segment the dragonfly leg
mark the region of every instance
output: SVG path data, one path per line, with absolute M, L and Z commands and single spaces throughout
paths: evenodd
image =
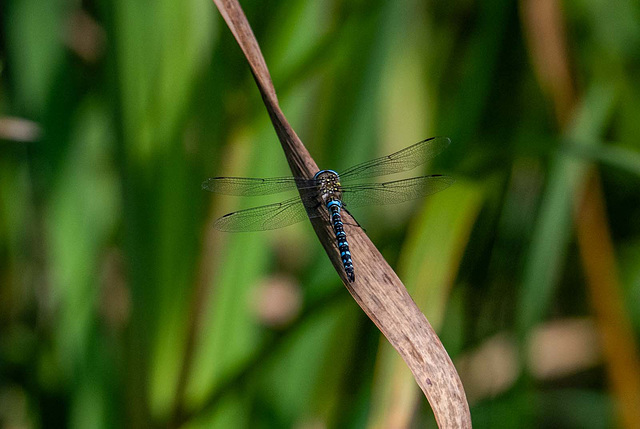
M 308 205 L 311 203 L 305 203 L 307 214 L 310 218 L 315 218 L 320 216 L 319 211 L 319 209 L 324 205 L 319 202 L 315 201 L 313 201 L 313 205 Z
M 365 232 L 366 232 L 366 229 L 362 227 L 354 216 L 343 206 L 342 209 L 348 213 L 355 222 L 355 224 L 349 223 L 344 223 L 351 226 L 356 226 L 360 228 Z

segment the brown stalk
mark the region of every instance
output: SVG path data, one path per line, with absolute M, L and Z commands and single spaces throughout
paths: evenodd
M 587 284 L 605 358 L 612 391 L 617 400 L 620 421 L 624 427 L 635 428 L 640 427 L 640 360 L 628 314 L 626 310 L 617 273 L 614 250 L 606 216 L 605 204 L 599 175 L 596 167 L 591 167 L 585 176 L 584 189 L 575 193 L 582 196 L 574 212 L 574 218 L 580 254 L 584 268 Z M 558 123 L 565 128 L 579 100 L 569 64 L 566 33 L 560 6 L 558 0 L 521 0 L 521 9 L 531 57 L 541 85 L 553 100 Z
M 625 309 L 616 270 L 613 245 L 607 226 L 607 221 L 601 185 L 597 170 L 593 169 L 587 187 L 589 197 L 583 198 L 581 203 L 576 208 L 580 215 L 580 220 L 577 224 L 577 238 L 587 280 L 589 293 L 597 322 L 596 326 L 598 330 L 613 395 L 617 398 L 617 409 L 622 427 L 631 428 L 640 428 L 640 361 L 636 347 L 632 326 Z
M 311 219 L 312 226 L 330 259 L 351 295 L 399 353 L 410 368 L 417 382 L 430 403 L 439 426 L 443 428 L 471 427 L 470 413 L 463 388 L 453 363 L 430 324 L 411 298 L 401 281 L 360 227 L 348 230 L 354 266 L 356 270 L 356 281 L 351 284 L 346 277 L 339 254 L 335 247 L 335 238 L 325 209 L 320 218 Z M 310 178 L 319 170 L 305 147 L 289 124 L 279 106 L 276 94 L 265 62 L 250 26 L 237 0 L 213 0 L 245 54 L 281 144 L 293 175 Z M 349 215 L 345 213 L 345 224 L 354 223 Z

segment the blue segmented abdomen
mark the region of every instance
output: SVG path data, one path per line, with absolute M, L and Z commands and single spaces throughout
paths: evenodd
M 341 202 L 337 200 L 327 202 L 327 207 L 330 211 L 333 228 L 337 240 L 338 248 L 340 252 L 343 265 L 348 278 L 351 282 L 355 281 L 355 276 L 349 247 L 340 214 L 341 206 Z

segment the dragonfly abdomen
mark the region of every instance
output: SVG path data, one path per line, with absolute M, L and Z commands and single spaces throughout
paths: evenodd
M 330 212 L 333 226 L 333 229 L 336 236 L 338 248 L 340 252 L 343 265 L 348 278 L 351 282 L 355 281 L 355 275 L 349 247 L 343 225 L 340 212 L 342 204 L 339 200 L 332 200 L 327 203 L 327 207 Z

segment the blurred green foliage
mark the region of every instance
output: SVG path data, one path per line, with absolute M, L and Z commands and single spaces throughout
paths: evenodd
M 371 426 L 391 403 L 397 374 L 390 369 L 397 356 L 346 292 L 307 223 L 272 232 L 230 235 L 212 230 L 213 219 L 236 208 L 275 201 L 267 198 L 230 198 L 208 195 L 199 186 L 208 176 L 275 176 L 288 174 L 286 163 L 242 54 L 211 0 L 168 1 L 94 0 L 6 0 L 1 4 L 0 110 L 0 425 L 10 427 L 355 427 Z M 565 131 L 555 124 L 553 104 L 537 80 L 523 28 L 522 3 L 507 1 L 245 1 L 241 2 L 262 48 L 285 114 L 320 166 L 337 169 L 402 148 L 432 135 L 448 135 L 454 143 L 425 171 L 450 174 L 459 180 L 451 189 L 417 204 L 358 210 L 354 214 L 398 272 L 441 337 L 455 362 L 497 334 L 528 336 L 549 321 L 593 317 L 574 234 L 572 209 L 590 163 L 600 169 L 627 315 L 638 340 L 640 312 L 640 3 L 632 1 L 567 0 L 562 3 L 570 56 L 580 99 L 575 119 Z M 470 398 L 475 427 L 610 427 L 618 422 L 603 357 L 555 377 L 538 377 L 521 348 L 515 376 L 500 390 Z M 413 427 L 435 424 L 425 399 L 413 391 L 407 400 Z

